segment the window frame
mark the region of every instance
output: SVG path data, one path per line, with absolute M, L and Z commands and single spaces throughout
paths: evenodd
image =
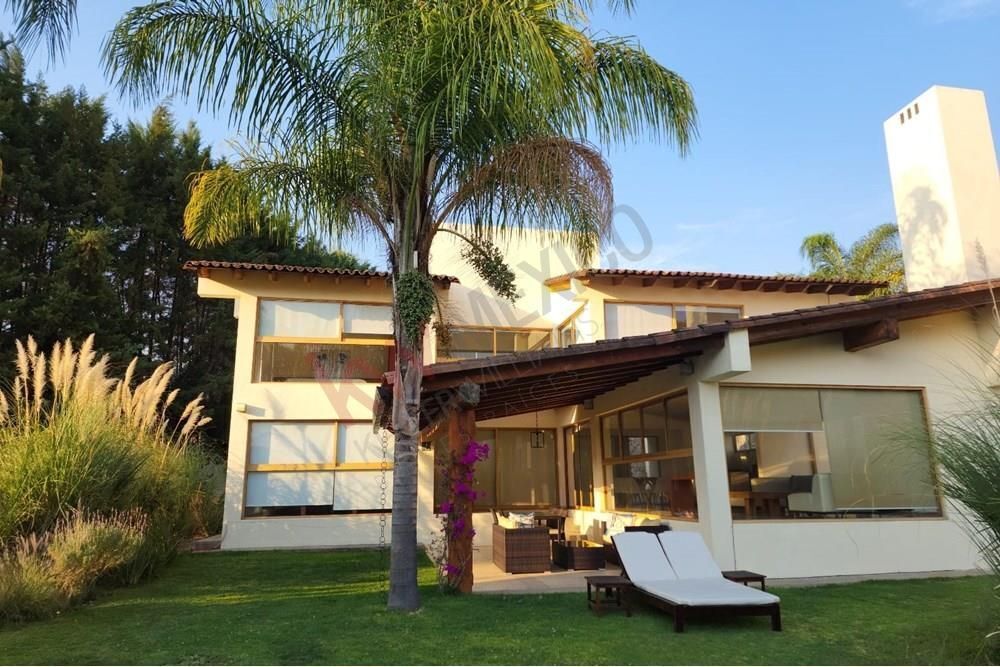
M 603 330 L 604 340 L 619 340 L 607 338 L 607 304 L 647 306 L 666 306 L 671 308 L 671 321 L 673 325 L 672 331 L 677 329 L 677 309 L 683 307 L 727 308 L 737 310 L 739 314 L 738 319 L 746 318 L 745 309 L 742 304 L 710 303 L 683 301 L 662 301 L 648 300 L 616 299 L 612 298 L 602 300 Z
M 393 334 L 352 334 L 345 332 L 344 305 L 393 307 L 392 302 L 325 299 L 258 297 L 256 301 L 252 363 L 250 369 L 250 383 L 255 384 L 277 384 L 286 385 L 290 383 L 271 380 L 256 380 L 256 370 L 260 361 L 260 344 L 265 343 L 380 346 L 395 347 L 395 339 Z M 259 332 L 262 303 L 274 301 L 337 304 L 337 312 L 339 337 L 260 336 Z M 360 378 L 314 378 L 298 381 L 302 383 L 327 383 L 346 382 L 372 384 L 371 380 Z M 395 351 L 390 351 L 391 365 L 395 363 Z
M 562 348 L 581 342 L 579 339 L 579 319 L 586 309 L 588 304 L 582 303 L 566 318 L 561 323 L 555 327 L 556 337 L 558 343 L 557 347 Z M 573 341 L 564 345 L 564 333 L 568 331 L 573 333 Z
M 512 333 L 545 333 L 548 338 L 548 348 L 540 348 L 542 349 L 553 348 L 552 339 L 552 329 L 541 327 L 508 327 L 484 325 L 475 325 L 455 324 L 452 329 L 457 330 L 480 331 L 490 331 L 492 334 L 492 351 L 489 356 L 496 356 L 499 354 L 508 354 L 511 352 L 497 352 L 497 332 Z M 465 358 L 442 356 L 440 346 L 435 351 L 435 363 L 454 362 L 463 360 Z
M 590 511 L 595 510 L 597 490 L 595 476 L 593 472 L 593 442 L 592 419 L 585 419 L 562 427 L 563 443 L 563 459 L 566 494 L 566 503 L 569 508 Z M 585 429 L 590 432 L 591 444 L 591 457 L 589 463 L 591 474 L 590 504 L 582 504 L 578 502 L 577 497 L 576 456 L 577 452 L 576 441 L 574 436 L 577 431 Z M 570 470 L 572 470 L 572 484 L 570 480 Z M 574 443 L 571 452 L 570 442 Z
M 610 481 L 608 472 L 614 465 L 680 459 L 691 459 L 693 465 L 693 441 L 691 449 L 666 449 L 660 453 L 626 456 L 609 456 L 604 441 L 603 419 L 613 417 L 617 423 L 618 434 L 622 434 L 622 413 L 631 410 L 637 410 L 640 421 L 640 430 L 645 438 L 645 427 L 643 415 L 643 408 L 661 401 L 666 411 L 666 402 L 672 398 L 689 395 L 686 388 L 680 388 L 667 392 L 661 393 L 640 401 L 635 401 L 595 415 L 591 418 L 597 420 L 600 452 L 600 467 L 604 492 L 604 504 L 608 511 L 614 512 L 621 511 L 655 515 L 676 520 L 699 521 L 699 514 L 696 508 L 694 517 L 689 517 L 662 510 L 640 510 L 625 508 L 619 510 L 615 507 L 613 474 Z M 688 398 L 689 414 L 690 421 L 690 398 Z
M 370 420 L 344 419 L 250 419 L 247 423 L 244 451 L 244 463 L 240 517 L 248 520 L 297 518 L 301 516 L 311 518 L 344 514 L 371 513 L 380 513 L 384 510 L 344 511 L 310 515 L 268 516 L 247 515 L 247 496 L 250 473 L 315 472 L 352 472 L 393 471 L 393 459 L 389 455 L 385 462 L 341 462 L 337 461 L 340 424 L 370 424 Z M 323 424 L 332 426 L 332 436 L 329 445 L 330 461 L 322 463 L 254 464 L 250 462 L 252 431 L 255 424 Z M 387 507 L 384 511 L 391 514 L 391 507 Z
M 937 505 L 937 513 L 914 516 L 877 516 L 866 518 L 854 516 L 849 517 L 843 516 L 823 518 L 808 517 L 804 518 L 791 517 L 755 519 L 751 518 L 731 519 L 742 524 L 755 523 L 821 522 L 855 522 L 902 521 L 940 521 L 948 519 L 945 502 L 939 491 L 939 472 L 934 448 L 933 428 L 926 386 L 910 385 L 821 384 L 803 383 L 721 382 L 719 386 L 720 391 L 725 388 L 796 389 L 828 390 L 897 391 L 917 393 L 920 399 L 922 420 L 928 436 L 928 462 L 931 482 Z M 731 433 L 745 433 L 748 431 L 728 431 L 723 427 L 724 438 Z

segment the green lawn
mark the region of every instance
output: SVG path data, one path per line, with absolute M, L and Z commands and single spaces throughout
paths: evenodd
M 0 629 L 0 662 L 41 664 L 80 663 L 357 663 L 361 664 L 426 663 L 626 663 L 774 663 L 785 664 L 952 663 L 984 662 L 980 643 L 1000 610 L 990 590 L 991 580 L 982 577 L 868 583 L 777 591 L 783 598 L 784 633 L 771 633 L 766 618 L 691 623 L 686 634 L 673 634 L 667 617 L 645 607 L 630 619 L 615 613 L 598 618 L 586 610 L 583 594 L 512 596 L 446 596 L 436 592 L 431 567 L 422 568 L 425 609 L 413 615 L 386 612 L 379 582 L 379 556 L 371 551 L 291 552 L 219 553 L 182 556 L 161 578 L 142 586 L 106 594 L 95 602 L 50 621 Z

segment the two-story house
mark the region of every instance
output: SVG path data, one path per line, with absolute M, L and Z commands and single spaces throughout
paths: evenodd
M 973 257 L 985 257 L 999 267 L 1000 182 L 984 104 L 975 92 L 934 87 L 917 99 L 920 112 L 890 117 L 885 130 L 909 281 L 921 290 L 866 300 L 877 284 L 854 281 L 699 272 L 581 267 L 565 247 L 532 233 L 507 240 L 505 250 L 522 293 L 513 305 L 496 298 L 460 259 L 458 238 L 442 233 L 435 242 L 431 263 L 447 337 L 427 331 L 423 414 L 428 434 L 419 458 L 419 536 L 427 542 L 438 528 L 440 439 L 433 424 L 442 418 L 435 396 L 471 381 L 480 387 L 475 436 L 492 447 L 477 473 L 476 542 L 488 545 L 493 510 L 564 510 L 572 533 L 600 540 L 612 524 L 642 520 L 668 521 L 674 530 L 700 530 L 722 567 L 758 569 L 783 577 L 970 569 L 978 559 L 957 512 L 935 492 L 933 454 L 924 439 L 934 421 L 964 408 L 962 388 L 970 378 L 995 387 L 998 378 L 974 350 L 998 346 L 989 268 L 977 271 Z M 202 297 L 233 299 L 238 325 L 223 544 L 228 549 L 369 545 L 379 542 L 383 512 L 391 506 L 391 433 L 372 434 L 373 403 L 377 387 L 390 382 L 394 361 L 389 279 L 385 273 L 193 261 Z M 912 204 L 918 195 L 939 202 L 933 216 Z M 962 152 L 942 150 L 960 126 Z M 950 241 L 934 245 L 928 234 Z

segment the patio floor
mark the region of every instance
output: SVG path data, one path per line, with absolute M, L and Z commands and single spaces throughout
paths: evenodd
M 620 568 L 610 564 L 603 570 L 563 570 L 553 565 L 553 571 L 538 573 L 512 574 L 504 572 L 492 563 L 492 553 L 489 547 L 475 549 L 473 557 L 474 593 L 511 594 L 569 592 L 586 592 L 585 576 L 594 575 L 620 575 Z
M 531 594 L 577 592 L 586 592 L 585 576 L 594 575 L 618 575 L 622 572 L 618 566 L 608 564 L 604 570 L 566 570 L 553 566 L 551 571 L 540 573 L 510 574 L 502 571 L 492 563 L 492 551 L 489 546 L 474 549 L 473 564 L 474 583 L 473 592 L 489 594 Z M 964 577 L 984 574 L 977 570 L 914 572 L 798 578 L 768 578 L 768 585 L 784 587 L 806 587 L 833 584 L 844 584 L 865 581 Z

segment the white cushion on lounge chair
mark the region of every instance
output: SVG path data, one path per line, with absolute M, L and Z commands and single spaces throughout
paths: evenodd
M 721 571 L 699 533 L 694 532 L 668 531 L 658 535 L 661 544 L 671 565 L 679 579 L 723 579 Z
M 636 588 L 677 605 L 695 606 L 766 605 L 781 602 L 778 597 L 766 592 L 723 579 L 709 578 L 711 579 L 688 579 L 669 581 L 631 581 Z
M 654 534 L 642 532 L 624 532 L 614 536 L 614 542 L 620 559 L 625 571 L 632 581 L 650 581 L 673 580 L 677 577 Z

